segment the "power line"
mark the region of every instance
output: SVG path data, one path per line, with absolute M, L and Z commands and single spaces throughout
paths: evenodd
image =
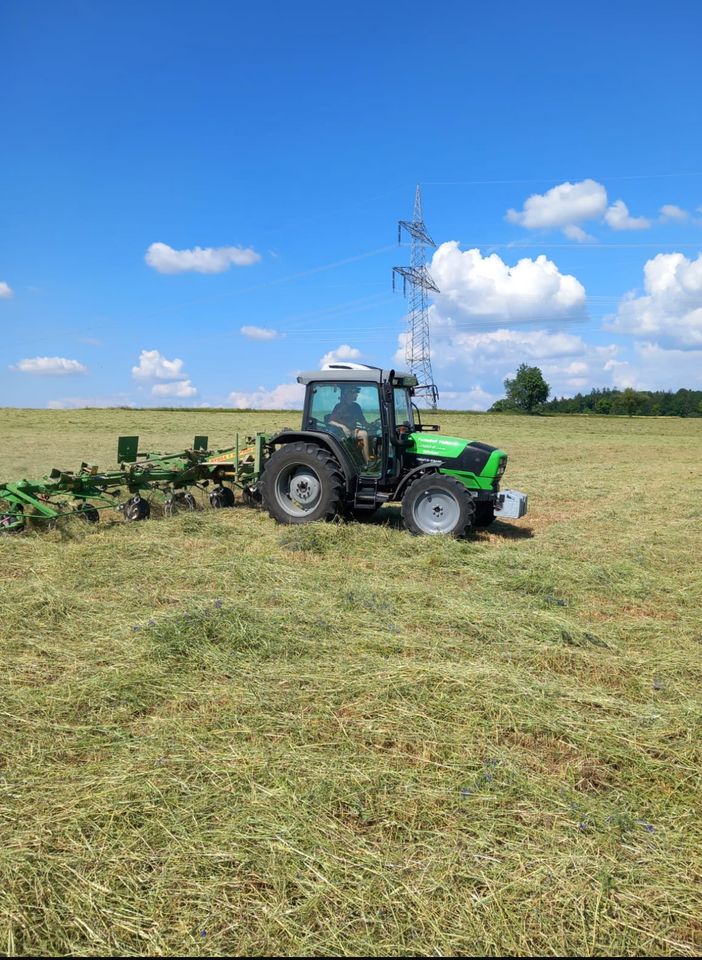
M 442 181 L 423 181 L 425 186 L 501 185 L 535 183 L 565 182 L 580 181 L 586 179 L 596 179 L 590 175 L 586 176 L 545 176 L 533 178 L 466 180 Z M 642 180 L 647 179 L 670 179 L 702 176 L 702 172 L 686 172 L 616 175 L 598 175 L 600 180 L 615 181 Z

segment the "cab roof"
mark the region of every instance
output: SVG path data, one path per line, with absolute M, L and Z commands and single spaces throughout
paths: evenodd
M 301 372 L 297 378 L 298 382 L 305 385 L 311 382 L 362 382 L 379 383 L 389 380 L 398 386 L 413 387 L 418 385 L 418 380 L 414 374 L 407 372 L 398 372 L 356 363 L 339 363 L 337 364 L 327 364 L 322 370 Z

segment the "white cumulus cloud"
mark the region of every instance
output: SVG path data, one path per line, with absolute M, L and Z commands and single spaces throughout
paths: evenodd
M 252 325 L 247 325 L 240 328 L 240 333 L 245 337 L 252 340 L 263 341 L 268 341 L 276 339 L 281 336 L 275 329 L 260 327 Z
M 184 361 L 180 359 L 168 360 L 157 350 L 142 350 L 139 359 L 139 365 L 132 368 L 132 374 L 135 379 L 145 380 L 154 379 L 172 380 L 185 379 L 187 375 L 183 370 Z
M 632 217 L 629 212 L 627 205 L 621 200 L 617 200 L 608 208 L 605 214 L 605 220 L 610 227 L 615 230 L 637 230 L 648 229 L 651 225 L 651 221 L 644 217 Z
M 67 376 L 88 374 L 88 368 L 79 361 L 60 357 L 36 357 L 23 359 L 17 362 L 11 369 L 24 373 L 41 376 Z
M 348 361 L 348 362 L 361 361 L 362 355 L 360 350 L 347 344 L 343 344 L 338 347 L 328 352 L 320 359 L 319 364 L 321 368 L 327 364 Z
M 683 221 L 689 219 L 689 213 L 675 204 L 664 204 L 659 211 L 661 221 Z
M 571 318 L 584 315 L 586 295 L 583 285 L 572 275 L 561 274 L 557 266 L 542 254 L 535 259 L 524 258 L 511 267 L 495 253 L 483 257 L 478 249 L 462 251 L 457 241 L 448 241 L 435 250 L 430 269 L 440 291 L 436 296 L 432 309 L 432 321 L 435 323 L 482 319 L 489 321 L 515 321 Z
M 73 397 L 49 400 L 46 408 L 55 410 L 84 408 L 130 407 L 135 407 L 136 405 L 127 394 L 95 397 Z
M 573 361 L 565 368 L 565 372 L 571 376 L 578 377 L 583 377 L 590 373 L 590 366 L 587 362 L 579 361 Z
M 152 388 L 152 395 L 159 397 L 188 398 L 197 396 L 198 391 L 189 379 L 167 383 L 155 384 Z
M 434 366 L 440 369 L 460 364 L 476 371 L 490 371 L 527 361 L 538 362 L 558 360 L 562 362 L 585 355 L 589 348 L 580 336 L 557 331 L 539 330 L 517 330 L 505 328 L 493 331 L 474 333 L 446 330 L 441 333 L 432 354 Z
M 146 263 L 160 273 L 173 274 L 191 271 L 206 274 L 213 274 L 225 272 L 232 266 L 248 266 L 260 260 L 261 256 L 253 248 L 230 247 L 207 248 L 197 247 L 191 249 L 177 250 L 164 243 L 157 242 L 150 244 L 145 256 Z
M 677 390 L 682 386 L 694 389 L 702 389 L 702 350 L 694 350 L 666 349 L 655 343 L 647 342 L 637 342 L 634 346 L 632 361 L 623 361 L 609 360 L 605 367 L 611 372 L 612 385 L 620 389 L 631 387 L 641 390 Z
M 233 391 L 229 394 L 228 401 L 235 407 L 239 409 L 286 410 L 298 410 L 303 408 L 305 389 L 303 385 L 296 383 L 284 383 L 270 389 L 261 386 L 256 390 L 250 392 L 240 391 Z
M 664 346 L 691 348 L 702 348 L 702 253 L 694 260 L 690 260 L 683 253 L 658 254 L 644 265 L 644 296 L 637 296 L 633 290 L 623 298 L 615 315 L 606 319 L 608 327 L 619 332 L 628 333 L 642 340 L 662 342 Z
M 485 409 L 496 399 L 505 395 L 502 386 L 505 377 L 512 376 L 521 363 L 539 366 L 551 387 L 552 395 L 570 394 L 584 387 L 609 382 L 610 376 L 605 371 L 606 362 L 618 354 L 616 345 L 593 347 L 579 336 L 561 331 L 513 329 L 504 328 L 484 332 L 470 333 L 446 326 L 432 332 L 432 361 L 435 378 L 441 389 L 440 405 L 462 408 Z M 473 384 L 478 381 L 485 396 L 483 406 L 476 389 L 456 386 L 467 382 Z M 402 334 L 395 361 L 402 366 L 406 334 Z
M 10 299 L 13 295 L 13 291 L 7 282 L 3 281 L 0 281 L 0 299 Z
M 441 389 L 440 404 L 442 408 L 447 409 L 485 411 L 497 400 L 501 397 L 502 393 L 491 393 L 485 390 L 479 384 L 465 389 Z
M 603 185 L 591 179 L 586 179 L 577 183 L 565 182 L 550 189 L 544 194 L 533 194 L 525 202 L 522 211 L 511 209 L 506 214 L 507 220 L 530 229 L 548 228 L 562 228 L 602 216 L 607 206 L 607 192 Z
M 585 242 L 594 240 L 595 238 L 580 227 L 576 225 L 571 224 L 564 227 L 563 230 L 564 235 L 569 239 L 575 240 L 579 242 Z
M 665 389 L 676 390 L 683 386 L 693 389 L 702 389 L 702 350 L 693 350 L 667 349 L 656 343 L 644 342 L 635 344 L 636 367 L 635 376 L 636 386 L 640 389 Z

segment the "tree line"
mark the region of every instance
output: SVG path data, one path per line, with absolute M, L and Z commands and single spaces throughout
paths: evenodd
M 629 387 L 622 390 L 610 388 L 594 388 L 587 394 L 579 393 L 572 397 L 553 398 L 549 402 L 550 387 L 544 379 L 540 368 L 521 364 L 513 378 L 504 380 L 506 396 L 491 406 L 491 412 L 522 411 L 529 413 L 573 413 L 607 415 L 702 417 L 702 390 L 693 390 L 682 388 L 676 391 L 639 391 Z
M 676 391 L 639 391 L 629 388 L 622 390 L 604 388 L 600 389 L 594 388 L 587 394 L 579 393 L 570 398 L 554 398 L 543 405 L 543 410 L 558 413 L 593 413 L 603 415 L 702 417 L 702 391 L 682 388 Z

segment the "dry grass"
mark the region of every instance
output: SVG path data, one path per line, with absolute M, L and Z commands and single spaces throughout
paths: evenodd
M 389 509 L 378 523 L 282 528 L 254 510 L 210 511 L 136 525 L 81 526 L 0 539 L 0 714 L 0 950 L 17 954 L 557 954 L 698 955 L 702 946 L 700 788 L 702 421 L 483 417 L 442 415 L 443 431 L 498 443 L 511 453 L 508 484 L 529 491 L 531 514 L 515 525 L 502 524 L 466 543 L 408 537 Z M 295 424 L 296 414 L 0 411 L 1 477 L 36 476 L 51 466 L 72 467 L 85 458 L 110 466 L 118 433 L 141 433 L 145 447 L 178 449 L 201 431 L 223 446 L 235 432 Z

